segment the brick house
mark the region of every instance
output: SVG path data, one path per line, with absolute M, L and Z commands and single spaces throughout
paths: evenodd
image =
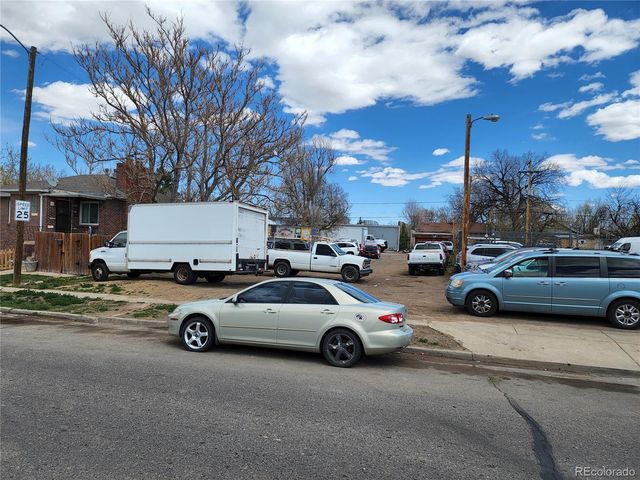
M 124 167 L 120 163 L 115 170 L 115 178 L 105 174 L 95 175 L 80 175 L 61 178 L 54 185 L 44 181 L 31 182 L 27 184 L 25 201 L 31 201 L 31 219 L 25 226 L 25 253 L 32 251 L 35 239 L 35 232 L 93 233 L 111 236 L 126 228 L 128 207 L 127 198 L 124 192 L 127 185 L 131 182 L 124 175 Z M 15 245 L 16 233 L 15 216 L 15 202 L 18 197 L 18 185 L 8 185 L 0 187 L 0 249 L 11 248 Z
M 412 248 L 416 243 L 431 241 L 456 241 L 460 235 L 461 225 L 450 223 L 425 223 L 418 226 L 416 230 L 412 231 L 411 238 L 411 244 Z M 469 236 L 478 235 L 483 235 L 487 233 L 487 225 L 476 223 L 470 223 L 469 228 Z

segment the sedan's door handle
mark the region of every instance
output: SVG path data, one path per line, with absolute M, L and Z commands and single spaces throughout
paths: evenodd
M 548 285 L 551 283 L 547 281 L 541 281 L 536 284 L 541 285 Z
M 558 286 L 565 286 L 566 284 L 566 282 L 556 282 L 555 285 Z
M 335 311 L 329 309 L 325 309 L 320 312 L 322 314 L 332 315 L 335 314 Z
M 277 312 L 274 310 L 270 308 L 266 308 L 268 309 L 264 310 L 264 313 L 272 314 L 276 314 Z

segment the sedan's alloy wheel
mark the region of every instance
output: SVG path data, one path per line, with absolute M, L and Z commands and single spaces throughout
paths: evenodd
M 188 324 L 184 331 L 183 336 L 185 345 L 194 350 L 200 350 L 206 345 L 210 335 L 209 329 L 205 323 L 198 321 Z
M 355 343 L 347 337 L 340 334 L 331 336 L 328 342 L 329 352 L 334 359 L 339 362 L 347 362 L 353 359 L 355 348 Z

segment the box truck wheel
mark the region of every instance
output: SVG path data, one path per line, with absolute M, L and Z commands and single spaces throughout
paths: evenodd
M 286 277 L 290 276 L 291 272 L 291 268 L 289 264 L 287 262 L 283 261 L 277 261 L 274 266 L 274 271 L 276 276 L 279 277 Z
M 189 264 L 183 263 L 177 265 L 174 269 L 174 280 L 179 284 L 184 285 L 188 285 L 192 284 L 197 280 L 197 276 L 192 270 Z
M 109 271 L 105 263 L 101 261 L 96 261 L 91 265 L 92 276 L 95 281 L 106 281 L 109 275 Z
M 206 274 L 205 275 L 205 279 L 210 283 L 218 283 L 224 280 L 226 274 L 222 273 L 208 273 Z

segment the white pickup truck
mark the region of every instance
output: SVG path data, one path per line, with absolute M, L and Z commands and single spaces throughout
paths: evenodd
M 388 244 L 386 240 L 382 239 L 378 239 L 376 238 L 372 235 L 367 235 L 366 238 L 365 244 L 369 245 L 372 244 L 378 245 L 379 249 L 380 247 L 380 252 L 384 252 L 388 247 Z
M 436 270 L 440 275 L 444 275 L 445 271 L 445 260 L 446 256 L 441 244 L 433 242 L 417 243 L 414 248 L 407 257 L 408 269 L 410 275 L 415 275 L 417 271 Z
M 335 243 L 321 242 L 316 242 L 310 251 L 298 251 L 279 249 L 268 249 L 268 266 L 273 269 L 276 277 L 285 277 L 295 275 L 301 271 L 335 273 L 340 274 L 345 282 L 356 282 L 363 276 L 369 275 L 372 271 L 370 259 L 358 256 L 345 254 Z

